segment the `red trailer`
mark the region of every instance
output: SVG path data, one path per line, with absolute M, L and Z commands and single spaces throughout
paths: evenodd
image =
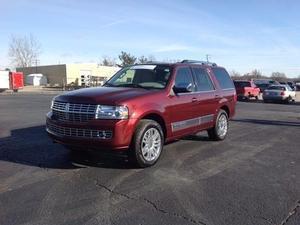
M 0 71 L 0 89 L 1 91 L 9 89 L 14 90 L 12 91 L 16 92 L 24 87 L 24 83 L 23 74 L 22 72 L 16 72 L 4 71 Z

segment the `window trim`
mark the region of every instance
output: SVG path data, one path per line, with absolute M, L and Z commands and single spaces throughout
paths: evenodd
M 197 66 L 192 66 L 191 69 L 194 79 L 195 85 L 197 88 L 196 81 L 196 76 L 193 70 L 193 68 L 198 69 L 203 69 L 208 77 L 211 83 L 213 88 L 212 90 L 204 91 L 195 91 L 196 93 L 211 92 L 215 92 L 217 90 L 216 87 L 215 83 L 214 83 L 208 70 L 205 68 Z
M 228 90 L 236 90 L 234 83 L 234 82 L 231 78 L 229 74 L 225 68 L 221 67 L 213 67 L 215 68 L 211 68 L 211 72 L 212 72 L 217 82 L 220 89 L 221 90 L 227 91 Z M 218 79 L 214 70 L 215 69 L 224 70 L 226 72 L 232 83 L 232 86 L 234 87 L 226 88 L 222 88 L 220 83 Z
M 185 95 L 192 94 L 196 93 L 195 87 L 196 89 L 195 80 L 193 74 L 193 73 L 190 66 L 178 66 L 180 67 L 176 67 L 176 69 L 174 71 L 174 81 L 172 86 L 172 90 L 174 86 L 175 88 L 176 78 L 178 70 L 183 68 L 185 69 L 187 68 L 190 72 L 192 78 L 193 84 L 193 91 L 191 92 L 183 93 L 179 93 L 175 95 Z

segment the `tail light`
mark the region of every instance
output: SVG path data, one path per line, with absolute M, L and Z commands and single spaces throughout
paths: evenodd
M 234 94 L 234 100 L 236 103 L 237 99 L 237 94 Z
M 286 95 L 285 94 L 285 92 L 283 91 L 279 94 L 282 96 Z

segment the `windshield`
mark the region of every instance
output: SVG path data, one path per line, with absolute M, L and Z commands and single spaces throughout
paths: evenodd
M 251 87 L 251 86 L 250 82 L 244 81 L 234 81 L 234 84 L 236 88 Z
M 123 87 L 143 88 L 150 89 L 164 89 L 168 82 L 171 74 L 171 70 L 170 66 L 164 65 L 134 65 L 129 67 L 124 68 L 115 74 L 104 86 Z
M 270 85 L 268 84 L 256 84 L 256 86 L 261 87 L 268 87 Z

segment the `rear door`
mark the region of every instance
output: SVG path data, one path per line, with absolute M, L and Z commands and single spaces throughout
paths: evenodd
M 199 124 L 198 128 L 203 129 L 211 126 L 213 122 L 214 116 L 217 112 L 218 104 L 218 97 L 216 93 L 216 87 L 215 87 L 211 78 L 206 69 L 207 68 L 202 68 L 198 66 L 192 66 L 192 70 L 195 82 L 195 90 L 197 101 L 195 102 L 197 113 L 197 115 L 199 119 Z
M 195 91 L 195 86 L 193 76 L 190 68 L 186 66 L 176 67 L 175 73 L 175 77 L 174 86 L 182 86 L 182 84 L 193 84 L 193 91 L 186 93 L 181 93 L 173 94 L 169 96 L 170 100 L 168 110 L 170 113 L 170 117 L 172 133 L 173 137 L 181 136 L 192 133 L 196 130 L 199 123 L 199 110 L 197 106 L 197 99 L 198 95 Z

